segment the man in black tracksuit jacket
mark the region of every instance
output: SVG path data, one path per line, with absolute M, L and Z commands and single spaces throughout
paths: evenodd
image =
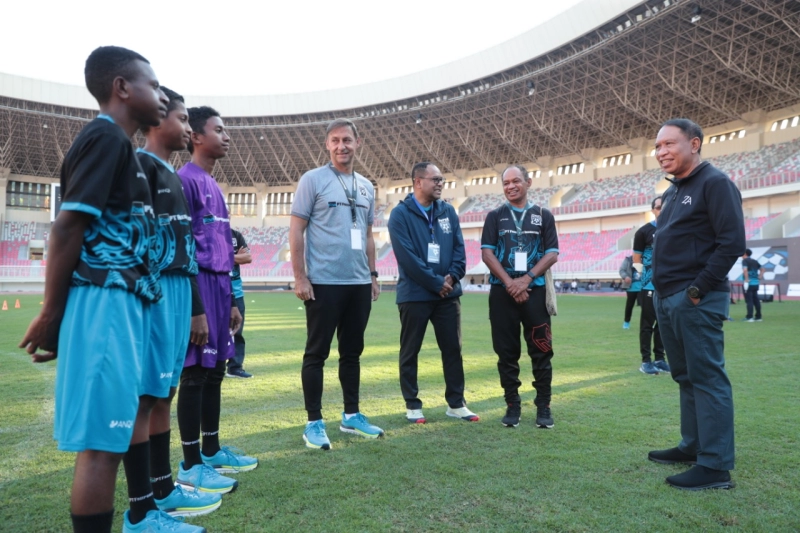
M 465 248 L 457 213 L 451 205 L 439 199 L 444 181 L 439 170 L 435 165 L 426 162 L 415 165 L 412 171 L 413 191 L 391 212 L 388 228 L 399 269 L 396 301 L 399 308 L 401 323 L 400 354 L 399 358 L 401 390 L 406 404 L 408 421 L 423 424 L 422 402 L 418 397 L 417 369 L 418 357 L 429 320 L 433 325 L 442 360 L 446 387 L 447 415 L 469 421 L 477 421 L 479 417 L 467 409 L 464 397 L 464 376 L 461 350 L 460 305 L 461 286 L 459 281 L 465 274 L 466 261 Z
M 656 157 L 664 171 L 674 176 L 673 183 L 665 193 L 654 241 L 653 280 L 656 291 L 654 302 L 663 342 L 669 361 L 672 377 L 680 386 L 681 441 L 676 448 L 649 452 L 649 459 L 668 464 L 680 463 L 697 465 L 684 473 L 668 477 L 666 482 L 677 488 L 691 490 L 732 487 L 729 471 L 734 467 L 733 405 L 731 385 L 725 370 L 723 324 L 728 316 L 729 292 L 728 272 L 746 249 L 741 194 L 729 177 L 707 162 L 700 161 L 702 130 L 692 120 L 673 119 L 664 123 L 656 140 Z

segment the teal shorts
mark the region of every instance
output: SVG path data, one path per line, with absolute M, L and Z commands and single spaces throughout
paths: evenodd
M 166 272 L 161 275 L 162 299 L 157 303 L 151 305 L 151 334 L 143 364 L 140 394 L 163 398 L 168 397 L 170 389 L 178 385 L 186 354 L 190 336 L 191 314 L 191 289 L 189 277 L 175 273 Z
M 90 450 L 124 453 L 129 446 L 138 409 L 142 362 L 150 334 L 150 304 L 126 290 L 88 285 L 70 288 L 64 316 L 60 327 L 55 388 L 54 436 L 60 450 L 75 452 Z

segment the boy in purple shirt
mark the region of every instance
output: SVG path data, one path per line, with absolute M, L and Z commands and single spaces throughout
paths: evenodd
M 232 296 L 230 273 L 233 267 L 233 251 L 230 245 L 230 227 L 227 208 L 221 191 L 211 174 L 217 159 L 225 157 L 230 141 L 218 112 L 207 106 L 188 109 L 192 133 L 189 148 L 193 160 L 178 171 L 188 203 L 196 246 L 196 257 L 199 268 L 197 277 L 198 293 L 193 296 L 191 340 L 181 376 L 177 412 L 184 459 L 179 468 L 178 483 L 203 491 L 225 493 L 234 490 L 239 483 L 218 473 L 234 473 L 256 469 L 258 460 L 227 447 L 220 447 L 218 434 L 220 417 L 221 383 L 224 377 L 226 360 L 233 357 L 232 331 L 237 331 L 242 319 Z M 202 451 L 199 443 L 202 428 Z

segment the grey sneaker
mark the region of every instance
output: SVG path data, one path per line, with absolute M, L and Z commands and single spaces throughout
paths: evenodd
M 640 372 L 647 374 L 654 375 L 658 375 L 659 371 L 657 367 L 651 362 L 643 362 L 639 368 Z
M 670 373 L 670 368 L 666 360 L 656 360 L 653 364 L 653 365 L 657 370 L 661 372 Z

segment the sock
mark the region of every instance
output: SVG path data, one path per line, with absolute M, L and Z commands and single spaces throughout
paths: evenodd
M 206 457 L 210 457 L 214 455 L 220 450 L 219 439 L 219 429 L 221 406 L 221 383 L 212 383 L 206 382 L 203 387 L 201 426 L 203 431 L 202 448 L 202 452 Z
M 184 458 L 184 469 L 188 470 L 196 465 L 202 464 L 200 453 L 200 434 L 201 402 L 203 389 L 202 385 L 195 385 L 181 384 L 178 395 L 177 408 L 177 415 L 180 435 Z
M 114 509 L 104 513 L 89 515 L 79 515 L 71 514 L 74 533 L 111 533 L 112 529 L 114 513 Z
M 153 492 L 155 498 L 160 500 L 165 498 L 175 489 L 171 471 L 170 458 L 170 430 L 163 433 L 150 436 L 150 475 Z
M 133 524 L 140 522 L 150 510 L 157 510 L 149 477 L 150 449 L 149 440 L 141 443 L 131 445 L 123 457 L 124 468 L 126 473 L 130 506 L 129 521 Z
M 350 419 L 358 414 L 359 413 L 345 413 L 344 415 L 344 419 L 346 420 L 350 420 Z

